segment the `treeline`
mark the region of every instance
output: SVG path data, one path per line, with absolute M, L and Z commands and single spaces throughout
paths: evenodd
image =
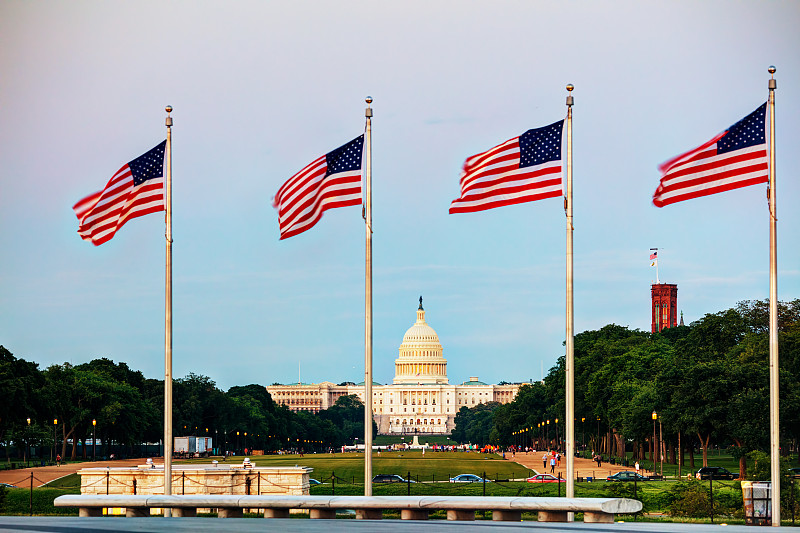
M 612 324 L 595 331 L 586 331 L 575 336 L 575 426 L 577 446 L 609 456 L 621 457 L 632 451 L 635 459 L 655 459 L 662 441 L 667 463 L 684 464 L 685 453 L 694 467 L 694 448 L 702 450 L 702 464 L 706 466 L 709 446 L 731 447 L 745 473 L 747 452 L 769 449 L 769 315 L 768 301 L 744 301 L 731 309 L 707 315 L 689 325 L 651 333 Z M 459 410 L 453 435 L 456 440 L 498 444 L 502 446 L 522 445 L 563 448 L 565 401 L 565 359 L 561 357 L 542 382 L 523 386 L 514 402 L 505 405 L 489 404 Z M 796 449 L 800 435 L 800 300 L 779 304 L 778 332 L 780 364 L 780 431 L 783 454 Z
M 62 457 L 76 459 L 79 450 L 84 458 L 94 433 L 101 444 L 97 449 L 97 455 L 107 456 L 114 450 L 125 455 L 137 455 L 141 443 L 160 443 L 163 435 L 164 381 L 145 378 L 141 372 L 104 358 L 73 366 L 67 363 L 40 370 L 36 363 L 14 357 L 6 348 L 0 345 L 0 388 L 3 400 L 0 404 L 0 443 L 4 443 L 7 457 L 12 443 L 15 449 L 11 453 L 22 457 L 25 445 L 45 450 L 52 449 L 54 440 Z M 226 392 L 219 389 L 211 379 L 205 376 L 192 374 L 173 382 L 173 436 L 212 436 L 214 447 L 221 452 L 243 452 L 244 448 L 271 451 L 283 449 L 314 451 L 353 443 L 356 437 L 364 439 L 364 406 L 356 396 L 341 397 L 335 405 L 317 415 L 305 412 L 294 413 L 287 408 L 275 404 L 263 385 L 233 386 Z

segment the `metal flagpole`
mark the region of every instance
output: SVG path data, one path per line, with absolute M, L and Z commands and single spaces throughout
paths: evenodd
M 659 275 L 659 271 L 658 258 L 657 254 L 658 248 L 650 248 L 650 250 L 655 252 L 656 256 L 655 261 L 656 272 L 657 276 L 656 280 L 656 284 L 660 284 Z
M 171 192 L 171 129 L 173 122 L 170 114 L 173 108 L 168 105 L 165 109 L 168 114 L 166 118 L 167 136 L 165 153 L 166 169 L 166 263 L 165 302 L 165 369 L 164 392 L 164 495 L 171 495 L 172 461 L 173 444 L 172 431 L 172 229 Z M 171 517 L 171 508 L 164 508 L 164 517 Z
M 365 446 L 364 455 L 365 461 L 364 496 L 372 496 L 372 425 L 373 421 L 372 410 L 372 343 L 373 337 L 372 314 L 372 216 L 371 193 L 371 121 L 373 113 L 371 107 L 372 97 L 368 96 L 366 99 L 367 107 L 365 111 L 366 122 L 365 141 L 365 188 L 364 215 L 366 231 L 365 276 L 365 395 L 364 440 Z
M 775 67 L 771 65 L 768 70 L 771 75 L 769 82 L 769 96 L 768 103 L 770 119 L 769 162 L 769 188 L 770 234 L 770 282 L 769 287 L 770 309 L 770 332 L 769 337 L 770 359 L 769 367 L 770 371 L 770 437 L 772 526 L 780 526 L 780 475 L 779 436 L 779 366 L 778 343 L 777 288 L 777 225 L 776 202 L 775 147 L 775 98 L 776 80 L 774 79 Z
M 575 86 L 569 83 L 566 87 L 568 95 L 566 99 L 567 111 L 567 140 L 566 187 L 565 209 L 567 218 L 566 269 L 566 353 L 565 360 L 566 388 L 566 445 L 565 449 L 566 469 L 566 497 L 570 498 L 574 497 L 574 460 L 575 456 L 574 443 L 574 338 L 574 305 L 573 282 L 573 230 L 572 181 L 572 108 L 574 101 L 571 93 Z M 568 520 L 573 521 L 574 513 L 569 513 Z

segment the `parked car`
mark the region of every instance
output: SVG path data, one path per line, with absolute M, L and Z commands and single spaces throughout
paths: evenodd
M 479 476 L 472 474 L 461 474 L 451 478 L 450 477 L 450 482 L 466 482 L 470 483 L 475 482 L 482 482 L 485 480 Z M 485 481 L 490 482 L 487 478 Z
M 789 471 L 791 477 L 796 478 L 800 478 L 800 468 L 794 467 L 796 468 L 790 468 Z
M 701 467 L 695 474 L 696 479 L 721 479 L 732 480 L 738 478 L 738 473 L 733 473 L 722 467 Z
M 641 475 L 633 471 L 621 471 L 606 478 L 606 481 L 614 482 L 633 481 L 648 481 L 648 478 Z
M 313 478 L 309 478 L 309 485 L 318 485 L 323 483 Z
M 11 488 L 17 488 L 16 485 L 11 484 L 7 483 L 0 483 L 1 488 L 2 487 Z
M 559 478 L 550 474 L 538 474 L 533 476 L 526 479 L 527 482 L 534 483 L 544 483 L 561 482 L 566 483 L 566 478 Z
M 372 482 L 375 483 L 405 483 L 409 482 L 414 483 L 414 480 L 407 480 L 402 477 L 398 475 L 379 474 L 374 476 Z

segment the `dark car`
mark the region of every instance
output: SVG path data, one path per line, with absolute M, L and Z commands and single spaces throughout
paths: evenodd
M 794 478 L 800 478 L 800 468 L 796 467 L 794 468 L 790 468 L 789 471 L 790 476 Z
M 405 483 L 409 482 L 405 479 L 398 475 L 379 474 L 374 476 L 372 482 L 375 483 Z M 412 479 L 410 482 L 415 482 Z
M 622 471 L 607 477 L 606 481 L 614 482 L 633 481 L 648 481 L 648 478 L 638 474 L 633 471 Z
M 449 479 L 449 481 L 455 483 L 460 482 L 463 483 L 482 482 L 485 480 L 481 477 L 473 474 L 461 474 Z M 486 479 L 485 482 L 490 482 L 490 480 Z
M 696 479 L 706 480 L 707 479 L 719 479 L 732 480 L 738 478 L 738 474 L 733 473 L 722 467 L 701 467 L 695 474 Z

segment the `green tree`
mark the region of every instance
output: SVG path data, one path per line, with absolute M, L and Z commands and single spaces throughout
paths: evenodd
M 0 402 L 0 442 L 11 440 L 18 442 L 24 441 L 30 429 L 27 422 L 29 417 L 35 425 L 39 417 L 38 413 L 41 409 L 41 404 L 38 392 L 41 390 L 43 379 L 36 363 L 29 362 L 15 357 L 4 346 L 0 345 L 0 391 L 2 391 L 4 401 Z M 6 447 L 6 458 L 9 462 L 8 450 Z

